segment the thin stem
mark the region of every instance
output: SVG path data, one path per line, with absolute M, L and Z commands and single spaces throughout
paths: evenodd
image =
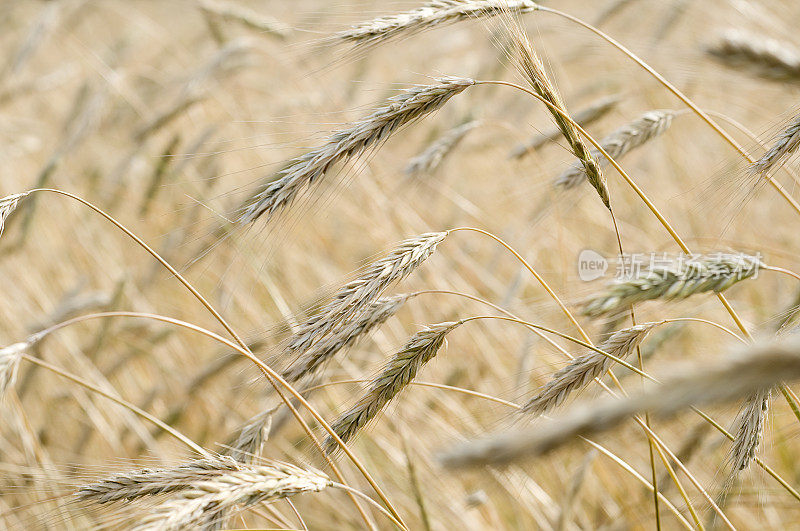
M 717 133 L 743 157 L 751 164 L 755 161 L 734 138 L 717 124 L 711 117 L 664 77 L 625 46 L 598 28 L 572 15 L 552 8 L 541 6 L 540 10 L 559 16 L 577 24 L 594 33 L 626 55 L 651 75 L 678 98 Z M 800 213 L 800 206 L 779 183 L 770 178 L 768 181 L 799 215 Z
M 493 239 L 513 254 L 536 279 L 554 300 L 572 323 L 573 323 L 581 335 L 588 344 L 592 341 L 572 314 L 546 282 L 524 258 L 512 247 L 500 238 L 489 232 L 478 228 L 470 227 L 460 227 L 449 230 L 448 233 L 460 231 L 471 231 L 479 233 L 489 237 Z
M 788 269 L 783 268 L 774 266 L 770 266 L 764 265 L 762 268 L 770 271 L 782 273 L 792 277 L 796 279 L 796 280 L 800 280 L 800 274 L 797 273 Z
M 260 368 L 268 378 L 272 378 L 283 387 L 297 400 L 302 404 L 329 435 L 336 441 L 376 492 L 391 512 L 392 509 L 385 496 L 372 477 L 359 460 L 333 430 L 325 419 L 287 382 L 280 375 L 250 352 L 239 345 L 211 331 L 191 323 L 168 317 L 155 314 L 133 312 L 118 311 L 91 314 L 78 317 L 60 323 L 49 328 L 44 333 L 49 334 L 73 324 L 94 319 L 113 317 L 122 317 L 143 318 L 167 323 L 197 332 L 234 350 L 251 361 Z M 284 397 L 284 401 L 299 419 L 302 424 L 310 433 L 310 429 L 291 403 L 292 402 Z M 276 385 L 276 391 L 280 392 L 280 388 Z M 334 464 L 334 472 L 339 470 Z M 318 440 L 314 435 L 314 440 Z M 366 513 L 362 513 L 365 518 Z
M 489 319 L 501 320 L 505 321 L 512 322 L 553 334 L 575 343 L 602 355 L 647 379 L 652 381 L 658 383 L 658 380 L 638 369 L 634 366 L 617 357 L 610 354 L 596 347 L 592 343 L 587 343 L 563 333 L 549 328 L 516 318 L 504 316 L 497 316 L 485 315 L 483 316 L 474 316 L 461 319 L 459 322 L 463 324 L 473 321 Z
M 234 339 L 242 352 L 247 352 L 251 360 L 257 359 L 252 353 L 247 345 L 220 314 L 203 296 L 194 286 L 158 253 L 125 226 L 103 210 L 83 198 L 65 191 L 48 188 L 37 188 L 27 193 L 46 192 L 64 196 L 74 200 L 86 206 L 100 215 L 110 222 L 144 249 L 176 278 L 214 317 Z M 344 478 L 338 468 L 323 449 L 321 444 L 291 403 L 287 400 L 274 379 L 269 373 L 277 374 L 270 369 L 264 372 L 267 379 L 290 410 L 339 480 L 345 482 Z M 389 509 L 401 521 L 402 519 L 383 492 L 355 455 L 347 448 L 342 447 L 345 452 Z M 352 498 L 353 503 L 368 527 L 372 528 L 373 524 L 356 499 Z M 316 417 L 320 416 L 309 404 L 305 403 L 311 414 Z M 289 384 L 280 379 L 281 384 L 289 387 L 290 392 L 294 391 Z M 258 366 L 263 370 L 264 364 L 259 361 Z M 336 443 L 344 446 L 344 442 L 338 439 Z
M 476 84 L 492 84 L 503 85 L 518 89 L 535 98 L 561 114 L 572 123 L 577 130 L 599 151 L 620 174 L 627 183 L 647 206 L 679 246 L 685 254 L 692 254 L 690 249 L 648 197 L 621 167 L 615 159 L 611 157 L 603 147 L 565 112 L 548 102 L 532 91 L 520 85 L 509 82 L 492 80 L 494 81 L 481 81 Z M 752 343 L 753 337 L 739 316 L 722 293 L 716 293 L 717 297 L 745 337 Z M 796 418 L 800 421 L 800 405 L 790 400 L 785 390 L 785 385 L 781 384 L 781 390 Z
M 397 518 L 366 494 L 356 489 L 340 483 L 333 482 L 329 487 L 340 489 L 362 498 L 385 516 L 392 521 L 392 523 L 401 529 L 407 529 L 404 524 L 397 519 Z
M 31 363 L 46 369 L 114 402 L 146 420 L 154 424 L 174 437 L 186 445 L 194 451 L 205 457 L 210 457 L 211 454 L 182 433 L 163 422 L 157 418 L 129 402 L 113 395 L 107 392 L 85 380 L 56 366 L 42 360 L 23 353 L 22 358 Z

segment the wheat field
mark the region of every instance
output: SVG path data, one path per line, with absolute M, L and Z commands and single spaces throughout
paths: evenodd
M 4 529 L 609 529 L 800 529 L 800 418 L 799 265 L 800 168 L 793 156 L 799 145 L 800 5 L 792 0 L 556 0 L 321 1 L 187 0 L 164 2 L 5 0 L 0 5 L 0 525 Z

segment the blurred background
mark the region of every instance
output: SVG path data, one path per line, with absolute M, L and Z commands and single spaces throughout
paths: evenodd
M 536 267 L 568 306 L 575 308 L 614 274 L 588 283 L 578 278 L 577 257 L 584 248 L 612 258 L 619 252 L 609 214 L 588 186 L 558 192 L 551 183 L 574 160 L 559 138 L 519 158 L 510 156 L 516 147 L 553 127 L 542 105 L 518 90 L 482 85 L 461 93 L 435 114 L 402 130 L 368 155 L 340 169 L 280 219 L 233 231 L 229 222 L 260 180 L 402 89 L 443 75 L 521 81 L 507 57 L 504 34 L 493 20 L 463 22 L 368 49 L 326 44 L 324 38 L 362 20 L 418 7 L 419 2 L 297 0 L 216 2 L 28 1 L 0 1 L 0 197 L 41 186 L 66 190 L 98 205 L 163 254 L 218 308 L 261 358 L 280 367 L 279 348 L 291 327 L 367 261 L 410 236 L 462 226 L 480 227 L 505 239 Z M 543 459 L 498 470 L 443 471 L 435 454 L 462 440 L 512 425 L 512 408 L 442 388 L 412 387 L 352 445 L 413 529 L 634 529 L 654 527 L 653 497 L 632 472 L 650 478 L 648 442 L 633 423 L 598 439 L 618 460 L 578 442 Z M 752 186 L 741 157 L 639 66 L 583 28 L 545 12 L 519 17 L 573 114 L 607 100 L 608 110 L 586 127 L 598 139 L 653 108 L 679 111 L 668 131 L 625 157 L 621 163 L 695 251 L 760 252 L 771 265 L 797 268 L 797 213 L 767 185 Z M 137 507 L 86 510 L 64 502 L 74 484 L 131 467 L 173 464 L 189 454 L 180 443 L 129 411 L 49 370 L 22 362 L 14 390 L 0 410 L 0 522 L 9 529 L 90 528 L 135 521 Z M 177 318 L 220 332 L 220 327 L 193 297 L 144 251 L 97 214 L 64 196 L 31 195 L 8 220 L 0 247 L 0 346 L 72 317 L 99 311 L 149 312 Z M 221 452 L 240 424 L 277 402 L 252 364 L 207 338 L 157 322 L 116 317 L 76 324 L 43 341 L 31 354 L 153 414 L 207 448 Z M 639 55 L 705 109 L 723 114 L 767 141 L 795 116 L 800 77 L 721 61 L 707 51 L 733 28 L 800 47 L 796 32 L 800 4 L 791 0 L 552 0 L 544 3 L 596 24 Z M 459 387 L 521 403 L 567 361 L 556 348 L 514 323 L 480 321 L 458 329 L 418 380 Z M 569 322 L 515 258 L 487 237 L 455 232 L 397 292 L 456 290 L 489 300 L 539 324 L 574 334 Z M 494 312 L 482 305 L 448 294 L 423 294 L 327 370 L 323 383 L 368 378 L 421 325 Z M 776 481 L 755 467 L 746 472 L 726 503 L 725 511 L 740 528 L 799 528 L 800 506 Z M 724 476 L 728 441 L 692 414 L 653 427 L 713 496 Z M 719 358 L 733 342 L 711 326 L 693 323 L 667 325 L 644 343 L 645 365 L 650 374 L 666 375 L 676 363 Z M 773 334 L 790 315 L 799 288 L 792 278 L 768 272 L 731 290 L 730 300 L 754 334 Z M 618 174 L 606 172 L 626 252 L 676 252 L 678 247 Z M 774 401 L 761 455 L 791 485 L 798 480 L 798 424 L 784 401 Z M 298 496 L 294 501 L 310 529 L 359 528 L 364 525 L 342 492 Z M 324 468 L 323 462 L 292 418 L 274 426 L 263 455 Z M 636 318 L 702 317 L 732 327 L 730 316 L 713 296 L 700 296 L 684 304 L 642 304 Z M 408 161 L 454 127 L 476 123 L 431 173 L 407 174 Z M 313 394 L 311 401 L 330 421 L 351 404 L 363 383 L 340 383 Z M 289 506 L 279 501 L 272 510 L 246 512 L 234 527 L 287 528 L 299 525 Z M 732 124 L 719 120 L 750 152 L 761 154 L 760 145 Z M 621 324 L 583 320 L 593 337 L 601 338 Z M 367 493 L 369 487 L 346 460 L 340 460 L 347 480 Z M 689 518 L 676 487 L 664 478 L 664 495 Z M 737 407 L 709 411 L 729 428 Z M 785 171 L 774 176 L 796 199 L 795 179 Z M 640 378 L 618 371 L 626 388 L 637 390 Z M 602 394 L 594 385 L 575 400 L 588 402 Z M 708 516 L 708 508 L 696 488 L 687 493 Z M 680 526 L 662 506 L 664 528 Z M 568 352 L 582 353 L 576 346 L 557 339 Z

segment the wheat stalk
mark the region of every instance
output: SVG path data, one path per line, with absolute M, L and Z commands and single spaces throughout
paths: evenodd
M 607 114 L 617 106 L 621 100 L 620 95 L 616 95 L 602 98 L 594 102 L 589 106 L 575 113 L 574 120 L 583 127 L 591 124 L 600 119 Z M 519 144 L 513 148 L 509 154 L 509 158 L 520 159 L 529 154 L 537 150 L 546 144 L 557 140 L 562 134 L 560 129 L 556 128 L 538 135 L 526 142 Z
M 664 266 L 658 265 L 642 274 L 630 279 L 619 280 L 610 284 L 603 293 L 588 300 L 583 309 L 583 314 L 593 317 L 619 312 L 638 302 L 657 299 L 670 300 L 684 299 L 696 294 L 712 291 L 720 294 L 733 285 L 745 279 L 757 276 L 760 267 L 764 266 L 759 257 L 740 254 L 718 253 L 713 255 L 706 255 L 688 258 L 685 264 L 680 261 Z
M 528 415 L 539 416 L 562 404 L 570 394 L 584 387 L 595 378 L 607 372 L 614 362 L 611 358 L 597 352 L 592 352 L 574 360 L 564 368 L 554 374 L 551 380 L 536 395 L 523 405 L 521 412 Z M 599 349 L 619 359 L 627 360 L 635 350 L 647 336 L 653 328 L 664 322 L 660 321 L 636 325 L 616 332 L 600 345 Z
M 736 474 L 748 468 L 754 457 L 762 437 L 764 424 L 769 406 L 771 390 L 767 389 L 757 392 L 748 398 L 737 420 L 735 430 L 735 437 L 730 456 L 732 474 Z
M 176 492 L 191 488 L 195 482 L 209 480 L 228 473 L 240 470 L 240 466 L 233 458 L 224 456 L 216 456 L 212 458 L 201 459 L 169 469 L 146 469 L 134 472 L 120 474 L 91 484 L 81 486 L 75 494 L 75 498 L 80 502 L 102 505 L 115 502 L 130 501 L 145 497 Z
M 409 161 L 404 171 L 407 175 L 418 177 L 432 174 L 471 130 L 480 125 L 480 121 L 474 120 L 451 129 L 431 144 L 422 152 Z
M 441 459 L 446 466 L 455 467 L 504 464 L 530 456 L 542 455 L 578 437 L 585 437 L 615 428 L 633 415 L 648 412 L 660 418 L 667 418 L 691 406 L 727 402 L 766 391 L 781 382 L 800 378 L 800 338 L 793 337 L 783 341 L 749 346 L 745 352 L 708 367 L 695 367 L 681 375 L 668 380 L 639 395 L 623 399 L 610 399 L 576 408 L 560 417 L 523 430 L 507 432 L 464 444 L 443 454 Z
M 17 207 L 21 199 L 22 199 L 28 195 L 28 193 L 21 193 L 8 196 L 0 199 L 0 236 L 2 236 L 4 228 L 5 222 L 10 215 Z
M 443 77 L 437 79 L 435 84 L 412 87 L 389 99 L 387 103 L 365 118 L 351 124 L 346 128 L 335 133 L 321 146 L 293 159 L 274 177 L 265 182 L 244 207 L 238 222 L 243 225 L 252 222 L 265 214 L 269 217 L 291 204 L 304 189 L 320 181 L 333 165 L 355 157 L 384 141 L 398 129 L 439 109 L 450 99 L 476 83 L 472 78 Z
M 232 444 L 228 453 L 234 459 L 239 462 L 246 463 L 251 463 L 256 456 L 261 452 L 265 441 L 269 436 L 272 425 L 273 416 L 279 407 L 275 407 L 259 413 L 247 421 L 239 430 L 235 440 Z
M 597 192 L 606 207 L 610 209 L 610 198 L 602 168 L 595 157 L 581 138 L 574 124 L 566 118 L 568 112 L 562 98 L 547 74 L 542 63 L 532 46 L 525 33 L 514 20 L 510 19 L 507 23 L 511 42 L 515 49 L 519 68 L 524 77 L 538 95 L 549 104 L 547 108 L 555 122 L 583 167 L 588 181 Z
M 653 110 L 647 112 L 632 122 L 616 130 L 602 140 L 601 145 L 611 158 L 617 160 L 632 150 L 643 145 L 650 140 L 662 134 L 670 127 L 675 111 L 669 110 Z M 572 188 L 581 184 L 587 177 L 585 168 L 581 165 L 575 164 L 556 179 L 555 185 L 564 188 Z M 592 154 L 603 168 L 608 166 L 611 162 L 597 150 L 593 149 Z
M 193 481 L 191 485 L 141 517 L 134 529 L 138 531 L 150 530 L 175 531 L 191 528 L 214 529 L 219 525 L 220 515 L 236 507 L 247 507 L 265 501 L 273 501 L 306 492 L 318 492 L 333 484 L 322 472 L 311 469 L 307 470 L 286 463 L 272 462 L 265 465 L 239 465 L 236 470 L 227 471 L 215 477 Z
M 371 381 L 365 393 L 356 404 L 338 418 L 332 425 L 333 430 L 342 440 L 346 442 L 378 415 L 394 397 L 412 382 L 420 368 L 436 356 L 443 344 L 448 333 L 460 325 L 463 321 L 454 321 L 427 326 L 410 338 L 404 346 L 386 364 L 379 375 Z M 325 443 L 326 449 L 330 454 L 339 447 L 330 436 Z
M 796 116 L 790 123 L 764 155 L 750 166 L 750 170 L 752 174 L 762 175 L 766 176 L 781 167 L 797 150 L 800 145 L 800 116 Z
M 304 377 L 312 374 L 339 352 L 352 346 L 362 337 L 391 318 L 405 303 L 410 295 L 398 295 L 380 298 L 370 303 L 351 319 L 343 323 L 329 334 L 324 336 L 309 349 L 302 352 L 298 358 L 283 372 L 284 379 L 291 383 L 297 382 Z
M 288 356 L 305 352 L 311 348 L 313 344 L 324 339 L 339 325 L 357 315 L 380 296 L 390 285 L 406 277 L 424 262 L 447 236 L 447 232 L 437 232 L 424 234 L 404 241 L 386 256 L 367 266 L 359 278 L 340 288 L 334 296 L 333 300 L 314 316 L 301 324 L 290 339 L 284 353 Z
M 508 13 L 525 13 L 537 10 L 539 6 L 531 0 L 435 0 L 422 7 L 409 11 L 381 17 L 361 23 L 334 35 L 328 40 L 332 42 L 347 42 L 367 46 L 376 45 L 400 36 L 419 33 L 429 29 L 471 19 L 486 18 Z
M 749 68 L 762 77 L 780 80 L 800 79 L 800 51 L 792 45 L 772 38 L 735 29 L 731 29 L 723 33 L 716 43 L 707 48 L 707 52 L 730 66 L 740 68 Z
M 262 14 L 241 6 L 228 2 L 223 2 L 212 0 L 201 0 L 199 6 L 202 11 L 208 14 L 221 18 L 221 19 L 234 21 L 257 31 L 268 33 L 281 38 L 287 38 L 291 33 L 291 29 L 288 25 L 273 18 Z

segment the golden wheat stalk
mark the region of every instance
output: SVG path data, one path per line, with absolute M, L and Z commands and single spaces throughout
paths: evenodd
M 640 147 L 652 139 L 664 133 L 670 126 L 676 111 L 668 110 L 653 110 L 645 113 L 637 119 L 613 132 L 601 141 L 602 147 L 614 160 L 618 160 L 630 151 Z M 555 185 L 564 188 L 572 188 L 581 184 L 587 177 L 585 168 L 581 165 L 575 164 L 556 178 Z M 597 159 L 601 166 L 606 167 L 611 162 L 597 150 L 593 148 L 592 155 Z
M 447 232 L 438 232 L 425 234 L 404 241 L 386 256 L 368 265 L 359 277 L 338 290 L 331 301 L 326 305 L 313 317 L 301 324 L 290 339 L 283 353 L 288 357 L 301 354 L 311 349 L 314 344 L 325 339 L 335 331 L 336 327 L 359 314 L 374 301 L 390 286 L 408 276 L 424 262 L 447 236 Z M 316 362 L 308 366 L 308 370 L 313 370 L 324 360 L 318 357 Z M 307 373 L 301 371 L 293 376 L 298 379 Z
M 435 0 L 420 8 L 377 18 L 358 24 L 331 37 L 328 42 L 347 42 L 364 46 L 376 45 L 398 37 L 410 35 L 465 20 L 491 17 L 508 13 L 525 13 L 537 10 L 539 6 L 531 0 Z
M 537 416 L 541 415 L 563 403 L 572 393 L 584 387 L 595 378 L 607 372 L 614 362 L 612 358 L 596 352 L 592 352 L 575 359 L 567 366 L 554 374 L 551 380 L 536 395 L 523 405 L 521 412 L 528 415 Z M 664 322 L 660 321 L 636 325 L 616 332 L 600 345 L 599 349 L 619 359 L 626 360 L 631 356 L 653 328 Z
M 441 455 L 445 466 L 456 467 L 504 464 L 527 457 L 540 456 L 580 437 L 586 437 L 615 428 L 633 415 L 648 412 L 659 418 L 668 418 L 692 406 L 728 402 L 767 391 L 781 382 L 800 378 L 800 339 L 793 337 L 786 340 L 748 346 L 744 351 L 712 366 L 696 367 L 666 381 L 638 395 L 623 399 L 609 399 L 578 407 L 558 418 L 525 429 L 498 434 L 484 439 L 466 443 Z
M 471 78 L 443 77 L 437 79 L 435 84 L 415 86 L 389 99 L 387 104 L 379 108 L 370 115 L 333 134 L 323 145 L 291 160 L 277 175 L 267 179 L 244 207 L 238 220 L 239 224 L 249 224 L 264 215 L 269 217 L 289 206 L 305 188 L 317 183 L 328 173 L 335 164 L 349 160 L 380 144 L 400 128 L 439 109 L 454 96 L 476 83 Z
M 226 513 L 232 509 L 249 507 L 258 503 L 273 501 L 306 492 L 319 492 L 332 484 L 328 477 L 316 470 L 302 468 L 285 463 L 271 462 L 263 465 L 237 465 L 236 470 L 227 470 L 216 476 L 208 478 L 200 478 L 191 482 L 188 488 L 179 491 L 172 496 L 168 500 L 142 515 L 133 529 L 137 531 L 151 530 L 176 531 L 192 528 L 217 529 Z
M 593 123 L 605 116 L 617 106 L 622 99 L 618 94 L 612 96 L 604 97 L 594 102 L 587 107 L 576 112 L 574 116 L 575 122 L 584 127 Z M 539 149 L 546 144 L 557 140 L 562 134 L 560 129 L 556 128 L 539 134 L 524 143 L 519 144 L 513 148 L 509 154 L 509 158 L 520 159 L 533 152 Z
M 376 378 L 370 382 L 366 392 L 353 407 L 343 414 L 332 424 L 332 428 L 341 439 L 346 442 L 353 438 L 361 429 L 378 416 L 388 403 L 412 382 L 420 368 L 434 358 L 444 343 L 447 334 L 460 325 L 463 321 L 454 321 L 427 326 L 410 338 L 401 350 L 390 359 Z M 339 447 L 330 436 L 326 441 L 326 449 L 330 454 Z
M 515 52 L 514 56 L 517 61 L 520 71 L 526 80 L 538 95 L 548 103 L 547 109 L 585 171 L 586 179 L 597 192 L 605 206 L 610 209 L 610 198 L 605 178 L 600 165 L 581 137 L 573 123 L 565 117 L 568 112 L 560 94 L 546 72 L 542 63 L 522 28 L 514 19 L 507 21 L 507 27 L 510 34 L 510 40 Z

